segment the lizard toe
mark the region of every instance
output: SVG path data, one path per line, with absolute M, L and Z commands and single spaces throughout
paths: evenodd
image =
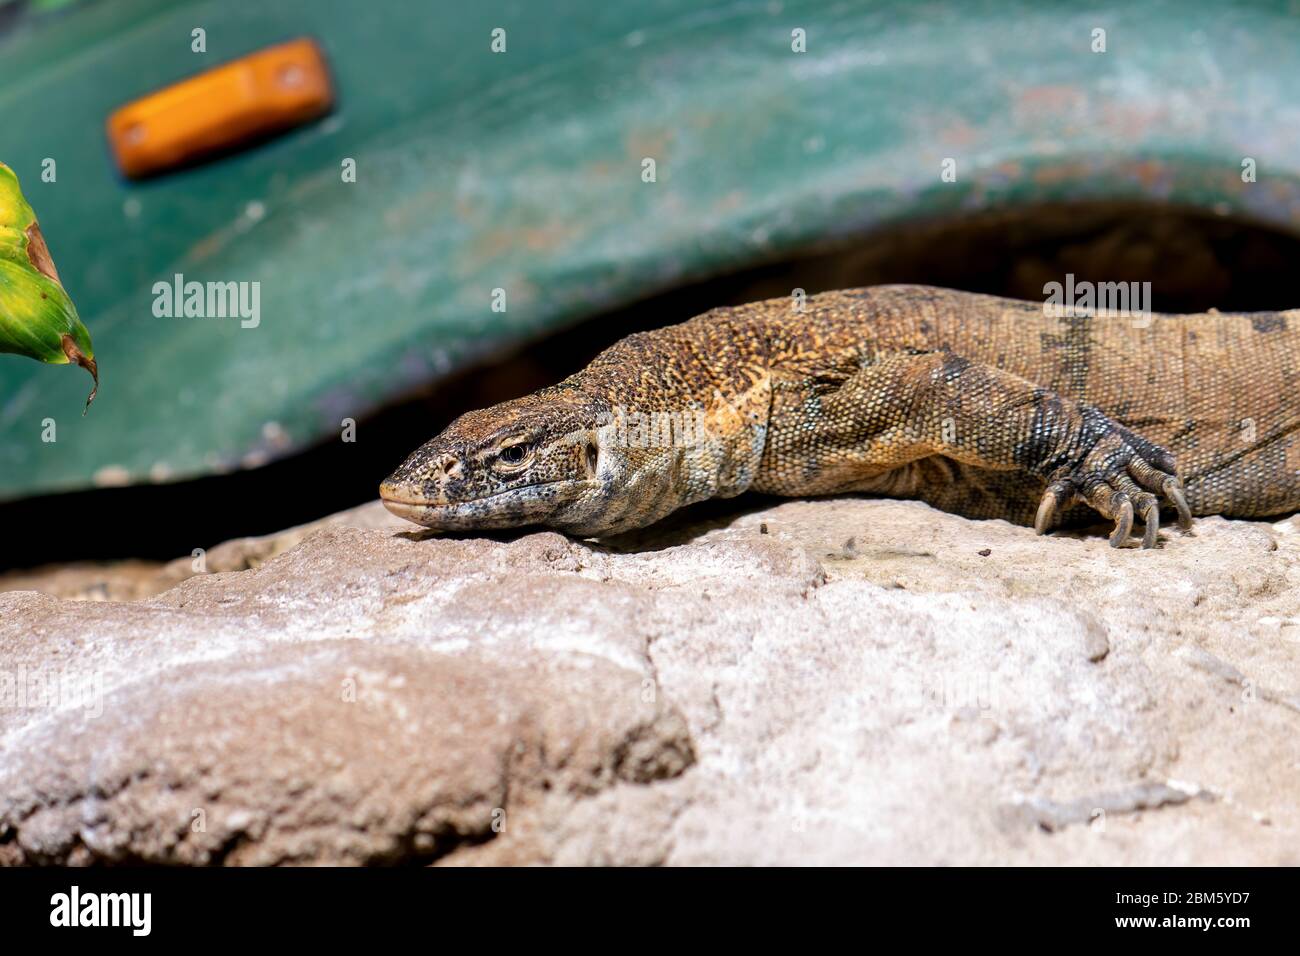
M 1150 492 L 1167 498 L 1177 511 L 1178 517 L 1178 525 L 1184 532 L 1192 527 L 1192 517 L 1181 483 L 1173 472 L 1173 461 L 1162 460 L 1159 467 L 1139 455 L 1135 455 L 1127 462 L 1126 469 L 1129 476 L 1141 487 Z M 1163 470 L 1163 466 L 1168 466 L 1168 471 Z
M 1114 519 L 1118 517 L 1118 503 L 1116 499 L 1117 491 L 1102 477 L 1095 475 L 1087 475 L 1083 481 L 1080 495 L 1087 504 L 1105 518 Z

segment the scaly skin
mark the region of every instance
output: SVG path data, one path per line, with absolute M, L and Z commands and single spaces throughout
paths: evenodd
M 1076 522 L 1094 511 L 1116 522 L 1110 543 L 1121 546 L 1141 519 L 1144 548 L 1156 545 L 1162 504 L 1187 528 L 1192 514 L 1261 517 L 1300 511 L 1300 312 L 1068 318 L 1048 317 L 1042 305 L 926 287 L 886 286 L 816 295 L 798 312 L 789 298 L 715 310 L 682 324 L 630 336 L 603 352 L 584 370 L 533 395 L 467 414 L 414 453 L 380 488 L 391 511 L 429 528 L 459 531 L 540 524 L 587 537 L 641 528 L 690 503 L 752 490 L 795 497 L 853 491 L 919 499 L 970 518 L 1004 518 L 1045 531 L 1058 521 Z

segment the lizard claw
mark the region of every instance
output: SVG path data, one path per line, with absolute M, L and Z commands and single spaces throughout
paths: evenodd
M 1163 482 L 1162 490 L 1175 506 L 1178 513 L 1178 524 L 1181 530 L 1186 531 L 1192 527 L 1192 516 L 1189 508 L 1180 481 L 1175 477 L 1170 477 Z
M 1037 511 L 1034 524 L 1035 530 L 1038 535 L 1043 535 L 1051 528 L 1058 513 L 1068 507 L 1076 498 L 1072 485 L 1066 480 L 1058 480 L 1051 483 L 1046 490 Z
M 1125 498 L 1119 508 L 1115 527 L 1109 539 L 1110 547 L 1115 548 L 1121 547 L 1131 535 L 1132 531 L 1134 514 L 1131 500 Z
M 1159 507 L 1157 502 L 1153 500 L 1143 511 L 1141 515 L 1145 528 L 1142 545 L 1143 549 L 1150 549 L 1155 547 L 1160 527 Z
M 1041 501 L 1036 513 L 1034 524 L 1036 534 L 1041 535 L 1045 534 L 1049 529 L 1055 516 L 1056 504 L 1055 498 L 1049 491 Z

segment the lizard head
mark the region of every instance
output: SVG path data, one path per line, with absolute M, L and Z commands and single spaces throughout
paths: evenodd
M 593 527 L 617 483 L 617 463 L 600 453 L 599 426 L 608 412 L 606 404 L 572 389 L 557 387 L 461 416 L 439 435 L 416 450 L 379 488 L 384 505 L 394 514 L 431 529 L 449 531 L 503 528 L 540 524 L 580 533 Z

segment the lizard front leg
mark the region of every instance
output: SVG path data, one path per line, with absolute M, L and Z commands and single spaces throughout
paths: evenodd
M 1190 527 L 1191 517 L 1172 454 L 1107 417 L 1097 407 L 1069 399 L 998 368 L 942 351 L 885 355 L 845 379 L 838 387 L 801 400 L 798 415 L 774 409 L 772 431 L 783 431 L 794 425 L 809 446 L 802 453 L 818 487 L 793 493 L 871 488 L 869 478 L 936 455 L 980 469 L 1028 474 L 1047 484 L 1033 524 L 1040 535 L 1072 504 L 1080 500 L 1116 523 L 1109 542 L 1117 548 L 1131 535 L 1135 513 L 1146 523 L 1142 547 L 1154 547 L 1159 527 L 1160 496 L 1166 497 L 1177 510 L 1180 527 Z M 768 461 L 768 490 L 791 492 L 774 486 L 770 478 L 781 462 Z

